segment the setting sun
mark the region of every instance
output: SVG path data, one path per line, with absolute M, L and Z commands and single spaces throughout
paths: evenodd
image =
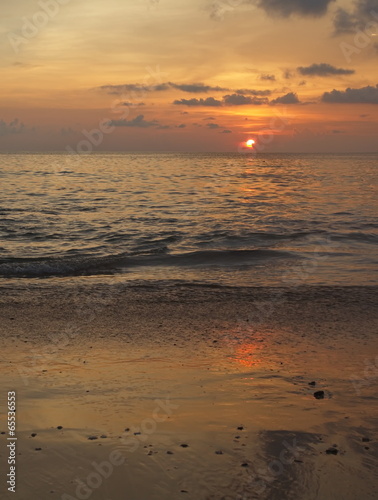
M 250 148 L 252 148 L 254 146 L 255 142 L 253 139 L 248 140 L 246 142 L 246 146 Z

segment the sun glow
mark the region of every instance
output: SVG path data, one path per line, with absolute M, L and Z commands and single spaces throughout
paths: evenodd
M 253 139 L 250 139 L 245 142 L 247 143 L 245 143 L 248 148 L 252 148 L 254 146 L 255 142 Z

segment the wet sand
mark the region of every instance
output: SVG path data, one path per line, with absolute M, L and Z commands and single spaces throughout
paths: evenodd
M 377 315 L 377 287 L 234 288 L 173 285 L 167 286 L 79 285 L 63 284 L 59 286 L 2 287 L 0 303 L 0 383 L 2 406 L 0 445 L 1 498 L 34 499 L 168 500 L 181 499 L 305 499 L 333 500 L 375 499 L 378 482 L 378 415 L 377 392 L 378 368 Z M 17 494 L 6 492 L 7 428 L 4 414 L 7 391 L 17 391 Z

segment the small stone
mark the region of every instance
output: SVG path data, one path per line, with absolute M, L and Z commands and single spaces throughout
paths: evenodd
M 63 426 L 57 426 L 58 431 L 59 430 L 63 429 Z
M 239 426 L 238 428 L 237 426 L 237 430 L 244 430 L 244 427 L 243 426 Z
M 3 431 L 2 430 L 1 434 L 4 435 L 7 433 Z
M 364 448 L 365 450 L 369 450 L 371 448 L 369 446 L 365 446 Z
M 223 451 L 219 450 L 214 452 L 216 453 L 215 454 L 219 455 L 223 455 Z
M 326 454 L 331 454 L 336 455 L 340 452 L 339 451 L 337 448 L 331 447 L 326 450 Z
M 317 399 L 324 399 L 325 394 L 324 391 L 320 390 L 322 391 L 317 391 L 314 393 L 314 397 Z
M 141 432 L 134 432 L 134 435 L 141 435 Z
M 316 386 L 316 382 L 315 381 L 309 382 L 308 386 L 309 385 L 312 386 Z
M 89 435 L 88 440 L 96 440 L 99 438 L 96 436 L 90 436 Z
M 171 451 L 167 451 L 166 454 L 172 455 L 175 454 Z
M 153 455 L 153 451 L 151 450 L 146 454 L 150 456 Z
M 366 437 L 363 437 L 362 440 L 362 442 L 370 442 L 370 438 Z
M 190 445 L 186 444 L 181 444 L 180 446 L 184 448 L 186 448 Z
M 33 433 L 32 432 L 31 437 L 36 437 L 37 435 L 37 433 Z
M 35 451 L 40 451 L 43 449 L 41 448 L 35 448 Z
M 131 430 L 129 428 L 125 428 L 125 432 L 129 432 Z
M 101 439 L 106 439 L 107 437 L 107 436 L 103 434 L 103 435 L 100 436 Z
M 248 463 L 245 462 L 240 465 L 243 467 L 248 467 L 249 466 Z

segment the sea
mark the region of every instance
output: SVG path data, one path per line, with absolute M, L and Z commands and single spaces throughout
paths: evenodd
M 138 283 L 166 282 L 234 286 L 369 285 L 377 284 L 378 243 L 377 196 L 378 154 L 234 154 L 150 153 L 95 153 L 75 156 L 62 153 L 0 154 L 0 284 L 75 281 Z

